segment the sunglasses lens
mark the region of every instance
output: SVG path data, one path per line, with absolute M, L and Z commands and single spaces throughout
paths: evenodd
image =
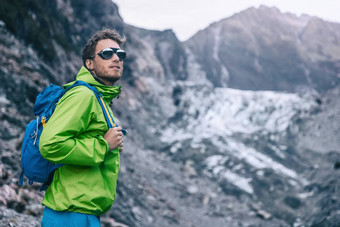
M 114 54 L 116 54 L 121 61 L 125 59 L 126 57 L 126 52 L 123 50 L 115 48 L 107 48 L 105 49 L 104 49 L 100 52 L 97 54 L 101 57 L 106 60 L 111 59 Z
M 118 57 L 120 60 L 124 60 L 126 57 L 126 52 L 123 50 L 117 50 L 116 53 Z
M 114 52 L 114 50 L 110 49 L 106 49 L 104 50 L 103 50 L 101 55 L 103 59 L 109 59 L 113 56 Z

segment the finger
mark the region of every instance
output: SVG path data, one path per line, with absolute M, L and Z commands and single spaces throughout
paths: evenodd
M 119 127 L 114 127 L 115 130 L 120 131 L 122 130 L 122 127 L 118 126 Z
M 117 128 L 113 128 L 113 129 L 117 135 L 123 135 L 123 132 L 122 132 L 120 127 L 115 127 Z
M 123 144 L 122 144 L 118 147 L 120 152 L 123 151 Z

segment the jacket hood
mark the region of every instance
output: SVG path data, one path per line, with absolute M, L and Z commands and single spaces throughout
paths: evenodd
M 76 77 L 76 81 L 78 80 L 84 81 L 85 82 L 93 86 L 103 95 L 103 99 L 107 102 L 109 102 L 114 98 L 118 96 L 121 92 L 122 87 L 121 85 L 113 86 L 109 86 L 102 84 L 96 80 L 90 72 L 83 66 L 82 66 L 78 73 Z M 73 81 L 69 83 L 64 85 L 63 87 L 66 88 L 72 85 L 75 81 Z

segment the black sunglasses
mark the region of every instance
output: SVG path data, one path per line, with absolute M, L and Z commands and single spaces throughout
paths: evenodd
M 112 58 L 114 54 L 116 54 L 121 62 L 122 61 L 126 58 L 126 52 L 124 50 L 117 48 L 106 48 L 102 50 L 96 55 L 99 55 L 102 59 L 107 60 Z M 93 58 L 96 56 L 94 55 L 90 57 Z

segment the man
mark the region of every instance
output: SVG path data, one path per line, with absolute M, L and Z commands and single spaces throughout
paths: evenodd
M 121 127 L 108 128 L 102 109 L 93 91 L 84 86 L 76 86 L 67 92 L 59 101 L 53 114 L 46 125 L 41 135 L 39 143 L 40 152 L 44 158 L 55 163 L 61 163 L 66 164 L 55 170 L 53 181 L 46 191 L 42 204 L 46 206 L 42 220 L 42 226 L 100 226 L 99 216 L 110 209 L 115 198 L 120 159 L 119 152 L 123 150 L 123 135 Z M 119 48 L 126 41 L 114 30 L 105 29 L 95 33 L 88 41 L 82 52 L 83 65 L 75 79 L 84 81 L 93 86 L 103 95 L 103 99 L 107 105 L 120 94 L 121 86 L 113 86 L 115 82 L 121 78 L 123 70 L 123 61 L 125 57 L 125 52 Z M 72 85 L 75 81 L 64 85 L 65 88 Z M 112 111 L 109 109 L 112 116 Z

